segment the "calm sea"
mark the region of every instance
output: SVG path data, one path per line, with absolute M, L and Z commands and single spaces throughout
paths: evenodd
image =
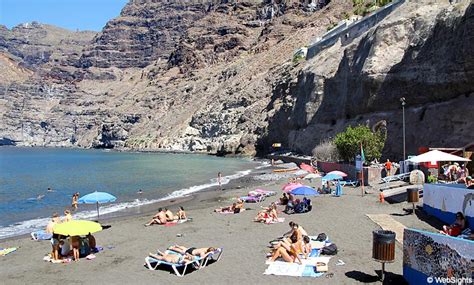
M 72 194 L 78 191 L 81 196 L 94 191 L 102 191 L 110 193 L 117 197 L 117 201 L 112 204 L 101 206 L 101 213 L 109 213 L 154 202 L 160 200 L 182 196 L 216 185 L 217 172 L 222 172 L 223 183 L 250 173 L 258 164 L 249 160 L 233 158 L 222 158 L 205 155 L 148 153 L 131 153 L 95 150 L 25 148 L 3 147 L 0 152 L 0 238 L 32 232 L 45 226 L 53 212 L 63 213 L 66 208 L 70 207 Z M 76 218 L 90 218 L 95 216 L 94 207 L 79 205 L 79 212 L 75 214 Z M 143 194 L 136 194 L 139 189 L 143 189 Z M 54 192 L 47 192 L 48 187 L 52 188 Z

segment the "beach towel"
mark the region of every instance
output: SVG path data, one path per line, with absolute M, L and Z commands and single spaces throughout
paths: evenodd
M 0 248 L 0 256 L 5 256 L 17 250 L 17 248 L 16 247 L 12 247 L 10 248 Z
M 285 221 L 285 218 L 278 218 L 277 220 L 271 219 L 273 218 L 268 218 L 267 220 L 266 218 L 265 224 L 269 224 L 282 223 Z
M 166 226 L 168 226 L 166 227 L 173 226 L 184 223 L 188 221 L 188 219 L 183 219 L 181 220 L 177 220 L 168 222 L 164 224 L 161 225 Z
M 215 213 L 224 214 L 238 214 L 246 210 L 245 208 L 241 208 L 239 212 L 237 213 L 236 213 L 233 211 L 218 211 Z
M 331 257 L 310 257 L 310 258 L 302 260 L 302 264 L 292 263 L 281 261 L 270 262 L 268 267 L 263 274 L 268 275 L 292 276 L 299 277 L 320 277 L 325 273 L 316 272 L 316 262 L 322 262 L 328 264 Z
M 31 235 L 32 239 L 35 240 L 50 240 L 52 237 L 52 233 L 47 233 L 47 232 L 43 230 L 38 230 L 40 231 L 32 232 Z

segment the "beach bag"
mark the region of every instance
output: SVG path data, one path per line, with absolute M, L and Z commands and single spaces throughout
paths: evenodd
M 79 253 L 80 257 L 84 257 L 88 256 L 91 252 L 91 250 L 89 246 L 89 242 L 87 238 L 81 238 L 80 240 L 80 244 Z
M 327 235 L 325 233 L 321 233 L 317 235 L 316 241 L 318 241 L 323 242 L 327 240 Z
M 326 255 L 336 255 L 338 251 L 337 246 L 333 243 L 329 244 L 331 245 L 326 246 L 321 249 L 321 254 Z
M 316 272 L 327 272 L 328 270 L 328 263 L 324 262 L 317 262 L 314 270 Z

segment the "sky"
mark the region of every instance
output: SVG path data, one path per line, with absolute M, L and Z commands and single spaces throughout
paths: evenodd
M 10 28 L 22 23 L 35 21 L 46 24 L 50 24 L 72 30 L 86 30 L 101 31 L 107 21 L 118 16 L 128 0 L 0 0 L 0 25 L 4 25 Z

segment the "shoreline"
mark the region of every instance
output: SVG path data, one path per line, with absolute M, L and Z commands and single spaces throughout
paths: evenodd
M 230 179 L 228 183 L 222 185 L 223 190 L 218 190 L 218 186 L 209 186 L 191 193 L 183 196 L 169 197 L 168 196 L 175 192 L 193 188 L 194 187 L 203 187 L 209 183 L 199 184 L 184 188 L 174 190 L 164 197 L 152 200 L 140 205 L 135 205 L 100 215 L 100 222 L 103 224 L 113 221 L 117 221 L 121 219 L 126 219 L 132 217 L 138 217 L 146 215 L 155 214 L 158 208 L 163 208 L 178 204 L 185 207 L 193 204 L 193 200 L 198 199 L 203 193 L 214 193 L 211 195 L 217 195 L 244 187 L 255 186 L 260 182 L 252 178 L 271 166 L 265 164 L 265 160 L 261 160 L 259 165 L 251 169 L 242 170 L 230 175 L 223 177 L 238 175 L 242 172 L 249 171 L 249 173 L 234 179 Z M 2 237 L 0 237 L 0 242 L 11 240 L 15 240 L 23 238 L 30 237 L 30 233 L 40 229 L 31 229 L 28 233 L 24 233 Z M 29 220 L 21 221 L 14 224 L 5 226 L 7 228 L 23 223 L 33 220 Z M 79 212 L 79 214 L 89 214 L 96 211 L 88 210 L 83 212 Z M 79 218 L 77 219 L 95 220 L 94 216 L 85 218 Z M 121 204 L 135 202 L 133 201 L 129 201 L 121 202 Z M 47 217 L 41 219 L 49 219 Z
M 257 284 L 337 284 L 350 284 L 361 282 L 360 278 L 372 281 L 364 283 L 378 282 L 374 273 L 380 269 L 380 263 L 372 261 L 372 231 L 381 228 L 367 218 L 365 214 L 394 213 L 403 212 L 402 208 L 408 204 L 379 204 L 377 195 L 371 194 L 360 197 L 360 188 L 346 187 L 343 196 L 338 198 L 328 195 L 313 197 L 313 209 L 310 213 L 289 215 L 282 213 L 278 214 L 286 220 L 282 223 L 269 225 L 253 222 L 254 218 L 261 206 L 266 206 L 280 197 L 282 185 L 288 182 L 286 178 L 268 181 L 257 180 L 246 176 L 227 185 L 224 191 L 219 191 L 214 188 L 191 195 L 187 200 L 178 199 L 167 204 L 174 213 L 178 205 L 182 205 L 192 221 L 170 227 L 158 226 L 144 227 L 154 213 L 154 208 L 124 217 L 109 218 L 103 223 L 111 224 L 111 228 L 94 234 L 98 245 L 104 248 L 92 262 L 84 259 L 77 263 L 63 264 L 54 264 L 42 261 L 42 257 L 52 249 L 49 241 L 33 241 L 26 237 L 0 241 L 0 247 L 18 247 L 17 251 L 0 259 L 0 274 L 7 280 L 7 284 L 42 283 L 57 284 L 66 282 L 81 284 L 93 282 L 97 284 L 123 284 L 136 283 L 138 279 L 140 284 L 155 282 L 177 284 L 201 283 L 206 284 L 238 284 L 242 283 Z M 288 221 L 294 221 L 304 227 L 310 235 L 327 234 L 333 242 L 337 244 L 339 253 L 330 259 L 329 272 L 335 274 L 331 279 L 264 275 L 268 242 L 288 231 Z M 148 253 L 157 249 L 164 250 L 172 244 L 200 247 L 212 246 L 224 248 L 221 260 L 201 270 L 188 274 L 181 278 L 165 270 L 150 271 L 143 266 L 144 260 Z M 233 198 L 241 196 L 256 187 L 276 191 L 278 195 L 267 198 L 263 203 L 246 203 L 244 212 L 232 215 L 223 215 L 212 212 L 215 208 L 230 205 Z M 402 247 L 397 243 L 396 248 L 395 262 L 387 265 L 386 284 L 404 284 L 402 276 Z M 407 226 L 426 230 L 435 231 L 433 227 L 427 222 L 413 215 L 396 215 L 392 217 Z M 340 258 L 346 264 L 338 267 L 336 263 Z M 258 173 L 272 173 L 271 167 Z

